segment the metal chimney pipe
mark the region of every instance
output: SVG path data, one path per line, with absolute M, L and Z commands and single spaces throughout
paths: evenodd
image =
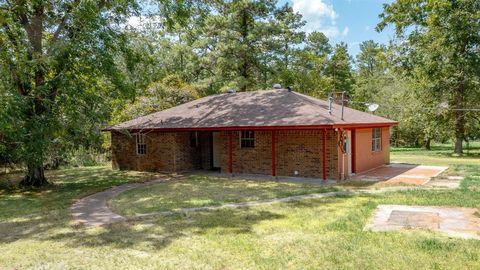
M 343 91 L 342 94 L 342 107 L 341 116 L 341 120 L 344 120 L 344 104 L 345 100 L 344 99 L 345 95 L 345 91 Z

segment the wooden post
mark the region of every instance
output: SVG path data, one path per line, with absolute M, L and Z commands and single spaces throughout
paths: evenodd
M 322 136 L 322 168 L 323 180 L 325 180 L 327 179 L 326 172 L 326 137 L 326 129 L 323 129 Z

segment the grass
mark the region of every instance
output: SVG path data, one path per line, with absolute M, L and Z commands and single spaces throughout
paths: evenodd
M 480 241 L 451 238 L 433 232 L 417 230 L 377 233 L 362 230 L 378 204 L 440 205 L 472 207 L 480 208 L 480 163 L 472 157 L 454 157 L 444 153 L 442 148 L 434 148 L 433 152 L 408 149 L 393 149 L 392 162 L 402 162 L 406 161 L 439 165 L 452 165 L 451 173 L 460 173 L 466 177 L 458 190 L 419 190 L 349 197 L 317 199 L 297 202 L 176 215 L 148 220 L 115 224 L 101 228 L 86 229 L 72 226 L 68 208 L 75 198 L 122 183 L 150 179 L 156 175 L 113 171 L 104 167 L 80 168 L 57 171 L 48 175 L 57 185 L 40 190 L 27 190 L 5 189 L 0 191 L 0 269 L 27 268 L 54 269 L 268 269 L 408 269 L 413 265 L 419 269 L 480 269 Z M 177 198 L 170 196 L 171 204 L 167 208 L 176 208 L 175 202 L 193 205 L 233 200 L 261 198 L 286 195 L 279 185 L 266 188 L 255 188 L 255 182 L 247 193 L 234 192 L 240 183 L 223 183 L 230 195 L 222 196 L 217 188 L 207 187 L 212 192 L 196 191 L 190 198 L 185 190 Z M 209 185 L 209 179 L 193 177 L 184 183 L 200 189 Z M 151 204 L 157 204 L 154 192 L 147 189 L 140 191 L 152 197 Z M 172 183 L 169 189 L 175 191 L 177 182 Z M 133 191 L 128 196 L 140 199 Z M 304 192 L 301 187 L 291 192 Z M 133 200 L 132 208 L 139 207 Z
M 339 187 L 329 186 L 322 186 L 310 184 L 292 183 L 238 179 L 233 179 L 204 176 L 191 176 L 186 179 L 176 180 L 124 192 L 117 197 L 109 201 L 108 204 L 114 211 L 123 215 L 130 216 L 137 214 L 153 212 L 173 210 L 183 208 L 219 205 L 230 203 L 268 199 L 279 198 L 310 193 L 319 193 L 339 190 Z
M 471 142 L 468 150 L 465 150 L 465 154 L 461 157 L 457 157 L 452 154 L 452 145 L 448 144 L 444 144 L 432 145 L 431 150 L 420 149 L 416 148 L 391 148 L 391 161 L 396 162 L 417 164 L 430 165 L 445 166 L 468 165 L 480 165 L 480 142 Z

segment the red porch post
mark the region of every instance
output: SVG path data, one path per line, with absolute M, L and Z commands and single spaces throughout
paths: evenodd
M 229 173 L 231 174 L 233 173 L 232 156 L 232 131 L 229 131 L 228 134 L 228 139 L 229 155 Z
M 323 180 L 325 180 L 327 179 L 326 172 L 326 129 L 323 129 L 322 136 L 322 166 Z
M 272 130 L 271 136 L 272 144 L 272 151 L 271 149 L 272 155 L 272 176 L 276 176 L 276 162 L 275 145 L 275 130 Z
M 356 152 L 355 147 L 356 149 L 356 129 L 351 129 L 351 159 L 352 173 L 356 173 Z

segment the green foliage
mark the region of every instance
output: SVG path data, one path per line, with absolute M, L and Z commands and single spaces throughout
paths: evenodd
M 347 44 L 341 42 L 335 46 L 333 54 L 326 68 L 326 74 L 330 76 L 331 80 L 330 88 L 329 86 L 328 91 L 331 92 L 341 92 L 345 91 L 350 94 L 354 93 L 353 92 L 353 88 L 354 80 L 351 64 L 351 57 L 348 53 Z
M 412 1 L 399 0 L 384 6 L 384 11 L 380 16 L 382 20 L 378 26 L 379 31 L 390 24 L 395 26 L 397 36 L 401 42 L 396 45 L 396 65 L 399 71 L 412 79 L 421 87 L 421 96 L 429 96 L 425 99 L 430 100 L 429 107 L 435 107 L 445 101 L 449 106 L 448 123 L 454 128 L 451 136 L 456 139 L 455 150 L 457 154 L 462 154 L 462 142 L 466 137 L 466 129 L 478 116 L 476 112 L 466 112 L 461 109 L 470 108 L 477 106 L 480 95 L 479 79 L 480 75 L 480 34 L 480 23 L 480 2 L 475 0 L 448 1 L 444 0 L 436 1 L 418 0 Z
M 82 167 L 97 166 L 105 164 L 108 161 L 105 153 L 102 153 L 92 148 L 86 149 L 82 146 L 78 148 L 67 154 L 66 161 L 69 166 L 78 167 Z
M 11 138 L 8 143 L 12 144 L 12 138 L 17 142 L 14 149 L 25 163 L 28 169 L 24 184 L 38 186 L 47 183 L 43 173 L 43 164 L 48 153 L 58 141 L 67 141 L 74 138 L 87 144 L 91 143 L 85 135 L 89 129 L 98 132 L 98 127 L 108 114 L 108 110 L 102 101 L 111 97 L 122 97 L 131 95 L 133 88 L 128 76 L 128 70 L 133 67 L 135 59 L 121 28 L 125 18 L 133 13 L 137 7 L 135 1 L 68 1 L 64 3 L 37 1 L 22 1 L 18 2 L 0 2 L 0 15 L 2 19 L 0 35 L 0 73 L 7 75 L 7 79 L 0 82 L 3 96 L 8 96 L 8 105 L 1 110 L 11 118 L 2 124 L 2 136 Z M 15 136 L 11 136 L 8 126 L 15 124 Z M 60 148 L 69 148 L 63 143 Z
M 197 89 L 191 85 L 185 82 L 175 75 L 169 75 L 160 82 L 154 82 L 148 87 L 144 95 L 137 97 L 134 102 L 123 107 L 119 111 L 114 113 L 113 122 L 120 122 L 129 120 L 137 117 L 167 109 L 193 100 L 199 97 Z
M 455 267 L 470 269 L 478 269 L 480 265 L 480 242 L 472 239 L 451 238 L 435 232 L 415 229 L 398 232 L 371 232 L 363 230 L 378 204 L 397 204 L 439 206 L 480 207 L 480 168 L 477 160 L 471 160 L 471 166 L 452 166 L 466 162 L 466 158 L 441 156 L 437 157 L 436 164 L 449 164 L 454 168 L 463 170 L 465 188 L 436 190 L 417 190 L 371 194 L 350 197 L 317 199 L 286 203 L 191 213 L 116 224 L 99 228 L 83 229 L 71 225 L 70 204 L 77 199 L 125 183 L 140 182 L 158 178 L 157 174 L 117 171 L 102 167 L 74 168 L 47 172 L 49 178 L 57 184 L 38 190 L 0 190 L 0 219 L 2 223 L 0 248 L 2 252 L 1 268 L 76 268 L 80 265 L 93 265 L 101 269 L 121 268 L 136 269 L 140 268 L 195 269 L 200 267 L 220 269 L 226 267 L 238 269 L 254 268 L 275 269 L 296 268 L 301 269 L 338 268 L 379 269 L 408 269 L 414 263 L 418 268 L 427 269 L 436 267 L 444 269 Z M 174 187 L 174 183 L 189 184 L 194 192 L 190 197 L 179 187 L 183 200 L 166 193 L 172 200 L 165 201 L 171 210 L 186 203 L 204 203 L 209 199 L 215 200 L 222 192 L 212 193 L 200 198 L 205 183 L 216 189 L 223 188 L 215 181 L 222 181 L 235 199 L 241 201 L 261 189 L 257 194 L 272 196 L 289 190 L 284 188 L 278 189 L 283 183 L 263 181 L 254 183 L 247 194 L 242 194 L 243 188 L 235 188 L 237 183 L 226 180 L 204 177 L 203 181 L 188 180 L 167 182 L 163 191 L 159 185 L 152 188 L 163 192 Z M 396 155 L 391 160 L 397 162 L 414 159 L 422 164 L 431 157 L 431 152 L 419 149 L 395 150 Z M 162 207 L 159 195 L 144 189 L 136 191 L 149 193 L 156 205 Z M 147 206 L 142 197 L 137 200 L 124 202 Z M 442 145 L 441 152 L 448 153 L 448 147 Z M 1 178 L 0 187 L 6 180 Z M 128 196 L 134 197 L 133 191 Z M 39 262 L 39 251 L 42 258 Z
M 324 34 L 319 32 L 305 33 L 301 30 L 305 23 L 300 14 L 294 12 L 291 4 L 279 5 L 278 0 L 188 1 L 161 0 L 150 2 L 147 9 L 143 1 L 67 1 L 61 2 L 27 1 L 0 1 L 0 148 L 0 164 L 21 163 L 28 168 L 27 179 L 42 178 L 43 167 L 55 168 L 69 162 L 80 164 L 72 153 L 86 151 L 104 151 L 109 149 L 109 138 L 99 132 L 102 127 L 168 108 L 204 96 L 226 91 L 231 88 L 244 91 L 270 88 L 276 83 L 324 100 L 331 91 L 348 91 L 354 108 L 365 110 L 365 103 L 379 103 L 380 107 L 375 114 L 401 121 L 391 135 L 396 145 L 428 145 L 433 140 L 444 142 L 453 138 L 470 141 L 480 138 L 479 113 L 453 110 L 478 106 L 480 65 L 479 38 L 479 2 L 472 0 L 453 1 L 399 0 L 385 6 L 379 26 L 379 31 L 388 25 L 396 26 L 397 39 L 387 47 L 370 40 L 360 43 L 360 53 L 354 58 L 348 54 L 347 45 L 343 43 L 332 45 Z M 127 19 L 132 16 L 144 19 L 141 25 L 130 26 Z

